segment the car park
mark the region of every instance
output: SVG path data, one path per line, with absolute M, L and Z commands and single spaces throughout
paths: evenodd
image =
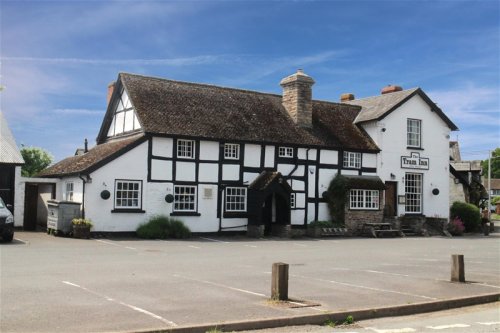
M 6 205 L 0 197 L 0 236 L 4 242 L 11 242 L 13 238 L 14 234 L 14 219 L 12 214 L 10 210 L 12 208 L 11 205 Z

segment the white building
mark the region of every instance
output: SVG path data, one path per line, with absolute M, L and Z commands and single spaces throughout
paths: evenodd
M 377 174 L 386 184 L 384 213 L 386 217 L 397 216 L 413 217 L 425 223 L 425 218 L 449 219 L 449 176 L 450 172 L 449 147 L 450 131 L 457 130 L 456 126 L 430 98 L 419 88 L 404 90 L 397 86 L 389 86 L 382 89 L 381 95 L 357 100 L 345 100 L 346 103 L 361 106 L 361 110 L 354 122 L 365 130 L 375 142 L 381 150 L 377 163 Z
M 322 196 L 337 173 L 352 175 L 376 175 L 377 154 L 379 150 L 370 137 L 352 123 L 360 108 L 343 104 L 312 101 L 312 79 L 301 71 L 282 80 L 284 96 L 199 84 L 181 82 L 121 73 L 115 85 L 110 87 L 108 108 L 99 133 L 96 146 L 83 155 L 68 158 L 45 170 L 40 176 L 61 178 L 55 199 L 81 202 L 84 216 L 93 220 L 95 231 L 133 231 L 150 216 L 160 214 L 179 217 L 193 232 L 214 232 L 226 230 L 246 230 L 248 225 L 271 229 L 271 225 L 286 226 L 305 226 L 309 221 L 330 219 L 327 204 Z
M 378 98 L 398 101 L 380 108 L 370 106 L 369 100 L 345 100 L 341 103 L 312 100 L 313 79 L 300 71 L 281 80 L 284 95 L 277 95 L 121 73 L 108 92 L 108 108 L 97 138 L 97 145 L 84 154 L 66 159 L 44 171 L 41 176 L 60 178 L 56 199 L 81 202 L 85 217 L 93 219 L 94 231 L 133 231 L 150 216 L 162 214 L 178 217 L 194 232 L 207 232 L 247 230 L 259 234 L 266 231 L 305 227 L 310 221 L 330 219 L 325 193 L 332 179 L 338 174 L 374 179 L 379 174 L 391 187 L 392 181 L 396 182 L 394 197 L 406 194 L 406 204 L 395 205 L 394 215 L 408 213 L 447 216 L 448 144 L 448 133 L 454 126 L 420 89 L 384 95 Z M 383 216 L 383 190 L 351 189 L 347 208 L 351 216 Z M 417 119 L 419 124 L 418 141 L 406 141 L 408 119 Z M 441 190 L 439 195 L 431 194 L 434 189 Z

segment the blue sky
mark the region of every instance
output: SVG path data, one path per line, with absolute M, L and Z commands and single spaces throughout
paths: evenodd
M 488 150 L 500 146 L 500 4 L 497 0 L 459 1 L 166 1 L 44 1 L 0 0 L 0 30 L 1 84 L 4 88 L 0 95 L 1 110 L 6 117 L 19 145 L 38 146 L 52 152 L 56 161 L 73 154 L 77 147 L 81 147 L 86 137 L 93 146 L 105 112 L 107 86 L 121 71 L 195 82 L 200 82 L 280 94 L 279 80 L 301 68 L 316 80 L 312 95 L 316 99 L 338 101 L 341 93 L 350 92 L 360 98 L 379 94 L 382 87 L 388 84 L 398 84 L 405 88 L 421 87 L 461 129 L 451 135 L 453 140 L 459 139 L 463 159 L 485 159 Z

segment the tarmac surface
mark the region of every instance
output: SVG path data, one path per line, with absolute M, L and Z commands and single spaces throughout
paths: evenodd
M 182 241 L 143 240 L 118 238 L 82 240 L 49 236 L 43 233 L 16 232 L 14 243 L 0 245 L 0 332 L 138 332 L 153 331 L 204 332 L 212 326 L 228 331 L 324 322 L 326 318 L 344 317 L 353 313 L 358 319 L 430 311 L 498 300 L 500 293 L 500 233 L 451 238 L 441 237 L 390 238 L 382 239 L 361 238 L 289 239 L 251 239 L 243 237 L 224 237 L 204 236 Z M 274 262 L 289 263 L 289 296 L 295 302 L 285 303 L 270 301 L 271 267 Z M 466 283 L 450 283 L 451 254 L 464 254 Z

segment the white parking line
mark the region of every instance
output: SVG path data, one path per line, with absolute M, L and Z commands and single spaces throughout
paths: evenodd
M 253 245 L 249 245 L 247 244 L 243 246 L 246 246 L 244 247 L 257 248 L 257 246 Z
M 412 328 L 391 329 L 379 329 L 371 327 L 366 327 L 365 330 L 371 330 L 377 333 L 407 333 L 416 332 L 416 330 Z
M 203 237 L 200 237 L 200 239 L 206 240 L 214 242 L 224 243 L 228 243 L 230 242 L 224 241 L 223 241 L 215 239 Z
M 293 243 L 293 245 L 303 247 L 307 247 L 307 245 L 298 243 Z
M 138 307 L 114 299 L 108 296 L 91 290 L 87 288 L 71 282 L 67 281 L 62 281 L 64 284 L 78 288 L 94 295 L 105 299 L 111 302 L 113 302 L 129 308 L 133 310 L 147 315 L 151 317 L 159 320 L 171 326 L 177 326 L 177 324 L 162 317 L 153 313 Z
M 470 327 L 470 325 L 464 324 L 453 324 L 451 325 L 430 326 L 426 326 L 426 328 L 437 330 L 449 329 L 454 328 L 463 328 Z
M 257 296 L 262 297 L 269 298 L 266 295 L 246 290 L 233 287 L 213 282 L 205 280 L 201 280 L 183 276 L 176 274 L 172 275 L 175 277 L 184 279 L 196 282 L 198 282 L 215 286 L 240 292 Z
M 201 247 L 193 246 L 194 245 L 189 245 L 188 247 L 196 249 L 201 249 Z
M 28 244 L 30 242 L 21 239 L 19 238 L 13 238 L 17 241 L 19 241 L 25 244 Z
M 322 282 L 329 282 L 329 283 L 342 285 L 350 287 L 359 288 L 376 291 L 382 292 L 399 294 L 403 295 L 416 297 L 433 300 L 437 300 L 437 298 L 421 295 L 402 292 L 396 291 L 377 288 L 370 287 L 342 282 L 322 279 L 297 275 L 290 275 L 292 276 L 310 280 L 314 280 Z
M 494 325 L 500 325 L 500 322 L 477 322 L 477 324 L 489 326 Z
M 137 250 L 137 249 L 133 247 L 125 246 L 108 241 L 103 240 L 99 239 L 95 239 L 95 241 L 105 244 L 114 246 L 124 248 L 131 250 Z
M 95 241 L 105 244 L 114 246 L 121 247 L 120 245 L 107 241 L 99 239 L 95 239 Z

